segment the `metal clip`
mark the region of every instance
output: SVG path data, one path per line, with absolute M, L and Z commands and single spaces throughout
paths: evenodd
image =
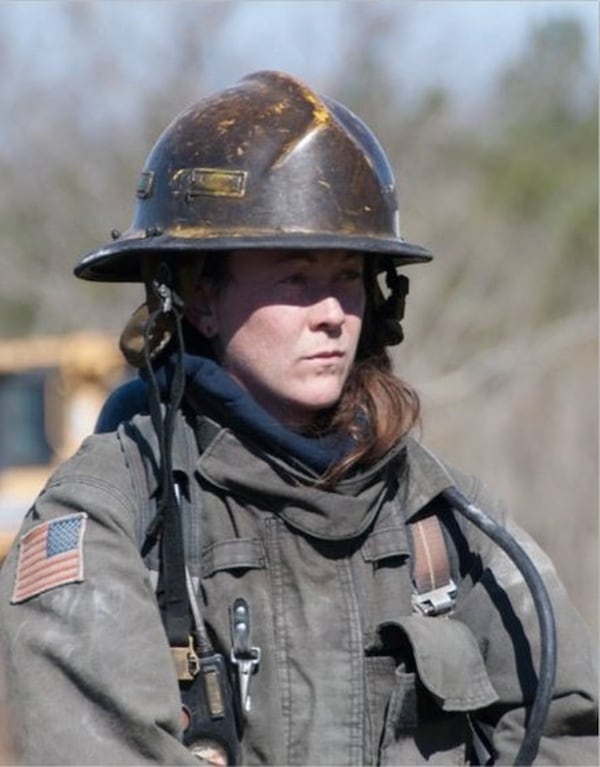
M 155 281 L 154 286 L 155 292 L 161 304 L 161 311 L 164 313 L 168 313 L 172 311 L 173 303 L 172 290 L 164 283 L 159 283 Z
M 180 311 L 183 307 L 183 301 L 172 286 L 172 277 L 171 272 L 166 263 L 162 262 L 158 269 L 156 278 L 152 281 L 152 287 L 155 295 L 160 305 L 160 312 L 168 314 L 175 310 Z M 157 236 L 161 232 L 154 227 L 148 236 Z
M 190 635 L 188 638 L 188 646 L 184 647 L 180 646 L 171 648 L 172 655 L 178 680 L 183 681 L 189 681 L 193 680 L 200 670 L 200 660 L 195 650 L 193 639 Z
M 427 616 L 435 616 L 449 612 L 453 609 L 456 600 L 457 590 L 456 583 L 451 579 L 446 585 L 420 594 L 414 593 L 412 597 L 413 610 Z
M 233 645 L 230 656 L 232 664 L 236 665 L 238 669 L 239 692 L 242 710 L 248 713 L 251 709 L 251 699 L 249 693 L 251 676 L 257 671 L 261 657 L 261 648 L 249 646 L 250 627 L 249 618 L 249 608 L 247 602 L 241 598 L 236 598 L 231 611 L 231 621 Z

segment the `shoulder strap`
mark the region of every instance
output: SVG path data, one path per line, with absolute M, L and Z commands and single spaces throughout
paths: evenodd
M 457 593 L 457 588 L 452 576 L 450 560 L 446 541 L 438 515 L 435 509 L 432 513 L 412 519 L 409 523 L 410 538 L 412 542 L 413 564 L 412 574 L 414 589 L 412 600 L 414 611 L 429 616 L 445 614 L 453 610 Z

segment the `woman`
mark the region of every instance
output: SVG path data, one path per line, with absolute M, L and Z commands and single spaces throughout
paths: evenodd
M 17 745 L 26 763 L 129 764 L 158 763 L 328 764 L 512 763 L 517 755 L 536 690 L 540 640 L 532 598 L 518 568 L 490 538 L 452 511 L 442 493 L 453 485 L 509 527 L 527 549 L 550 593 L 560 642 L 556 682 L 537 758 L 539 764 L 593 764 L 596 726 L 594 653 L 588 635 L 544 554 L 510 522 L 477 481 L 447 467 L 408 435 L 419 417 L 416 393 L 392 375 L 385 347 L 402 339 L 400 321 L 407 284 L 395 267 L 430 260 L 429 252 L 400 238 L 393 182 L 385 156 L 367 128 L 350 111 L 281 73 L 259 73 L 181 113 L 156 143 L 142 175 L 133 226 L 111 244 L 83 259 L 75 273 L 86 279 L 144 280 L 148 298 L 123 332 L 122 350 L 143 376 L 108 403 L 100 428 L 52 478 L 30 511 L 0 578 L 1 636 L 8 653 L 7 675 L 18 722 Z M 433 541 L 418 522 L 431 521 L 451 572 L 443 600 L 424 609 L 414 581 L 421 557 L 418 536 Z

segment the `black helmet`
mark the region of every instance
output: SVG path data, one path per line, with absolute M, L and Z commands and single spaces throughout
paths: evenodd
M 424 248 L 401 238 L 393 172 L 381 147 L 369 128 L 347 108 L 332 99 L 320 97 L 299 81 L 283 73 L 266 71 L 248 75 L 233 87 L 203 99 L 178 115 L 162 134 L 149 155 L 138 185 L 135 215 L 131 227 L 106 246 L 85 256 L 74 270 L 78 277 L 94 281 L 141 282 L 140 255 L 167 254 L 170 261 L 178 253 L 255 248 L 336 248 L 389 255 L 397 265 L 429 261 L 432 255 Z

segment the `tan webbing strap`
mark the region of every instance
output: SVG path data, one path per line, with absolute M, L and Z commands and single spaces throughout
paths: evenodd
M 413 596 L 413 610 L 427 615 L 436 615 L 448 612 L 453 608 L 457 590 L 451 576 L 450 565 L 446 544 L 437 515 L 433 514 L 426 517 L 411 521 L 413 548 L 413 578 L 415 589 Z

